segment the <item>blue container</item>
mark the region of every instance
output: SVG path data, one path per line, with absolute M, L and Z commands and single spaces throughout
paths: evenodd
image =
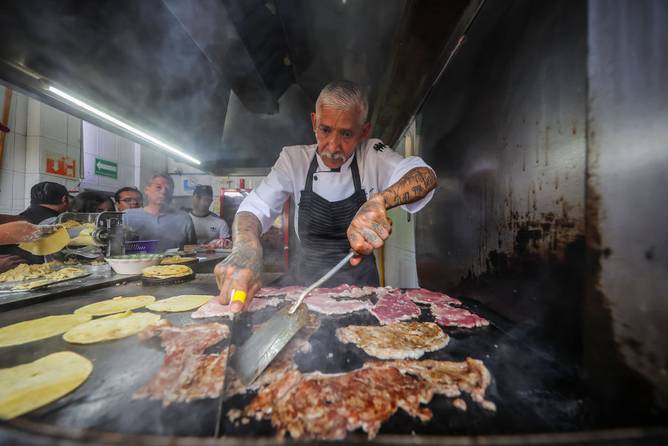
M 158 244 L 159 240 L 141 240 L 139 241 L 133 241 L 125 242 L 125 254 L 142 253 L 158 253 Z

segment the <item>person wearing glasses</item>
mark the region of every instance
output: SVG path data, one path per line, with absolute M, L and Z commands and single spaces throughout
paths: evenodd
M 420 157 L 410 156 L 405 158 L 377 139 L 370 138 L 371 124 L 368 119 L 368 100 L 362 88 L 352 81 L 332 81 L 319 94 L 311 120 L 316 144 L 284 147 L 270 173 L 242 202 L 236 214 L 232 229 L 233 247 L 231 254 L 215 268 L 215 272 L 220 291 L 219 299 L 224 305 L 231 300 L 231 310 L 236 313 L 247 306 L 261 285 L 262 254 L 260 235 L 268 230 L 283 208 L 285 201 L 292 198 L 296 204 L 294 228 L 299 242 L 299 250 L 282 285 L 309 285 L 326 273 L 352 250 L 357 254 L 348 265 L 322 286 L 329 287 L 344 283 L 358 285 L 378 286 L 379 280 L 373 250 L 382 247 L 393 227 L 386 210 L 399 206 L 411 213 L 417 212 L 428 203 L 437 184 L 437 178 L 433 170 Z
M 116 191 L 114 198 L 115 198 L 116 206 L 117 211 L 125 211 L 126 209 L 130 209 L 139 208 L 143 206 L 143 195 L 137 188 L 133 187 L 123 187 Z

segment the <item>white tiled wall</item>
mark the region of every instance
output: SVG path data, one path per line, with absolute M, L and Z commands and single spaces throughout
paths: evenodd
M 10 113 L 7 125 L 11 130 L 6 136 L 5 144 L 0 172 L 0 213 L 13 214 L 23 211 L 26 207 L 25 190 L 27 117 L 28 97 L 13 91 L 10 106 Z M 0 85 L 0 105 L 4 101 L 5 93 L 5 88 Z
M 67 114 L 34 99 L 13 91 L 8 125 L 12 131 L 7 135 L 2 163 L 0 167 L 0 213 L 18 214 L 29 205 L 30 187 L 41 181 L 52 181 L 64 184 L 69 190 L 88 188 L 112 192 L 123 186 L 143 187 L 154 173 L 168 171 L 168 157 L 164 152 L 144 146 Z M 46 156 L 48 152 L 66 156 L 77 161 L 77 179 L 69 179 L 45 173 Z M 95 175 L 95 157 L 115 162 L 119 165 L 117 179 Z M 0 107 L 5 93 L 5 88 L 0 85 Z
M 83 126 L 84 176 L 81 183 L 81 188 L 87 188 L 112 192 L 121 187 L 130 186 L 140 187 L 140 159 L 139 152 L 146 149 L 141 148 L 139 144 L 84 121 Z M 104 176 L 95 176 L 95 158 L 99 158 L 117 163 L 118 170 L 116 179 Z

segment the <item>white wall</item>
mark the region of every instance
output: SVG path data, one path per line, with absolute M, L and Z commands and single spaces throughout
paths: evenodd
M 414 215 L 409 217 L 409 213 L 400 208 L 390 209 L 388 213 L 393 222 L 392 234 L 386 242 L 384 249 L 385 271 L 385 285 L 395 287 L 410 288 L 419 286 L 416 269 Z M 406 156 L 411 155 L 417 155 L 416 149 L 414 125 L 398 146 L 394 148 L 396 152 Z
M 8 125 L 11 130 L 7 135 L 0 174 L 0 213 L 16 214 L 24 210 L 29 203 L 30 189 L 36 183 L 42 181 L 53 181 L 63 184 L 69 189 L 76 188 L 79 182 L 81 151 L 81 120 L 53 108 L 34 99 L 13 91 Z M 67 178 L 46 173 L 46 163 L 47 153 L 68 158 L 76 163 L 75 178 Z M 4 98 L 5 88 L 0 86 L 0 99 Z
M 128 186 L 139 186 L 141 176 L 140 171 L 141 160 L 140 151 L 140 145 L 128 139 L 84 121 L 83 128 L 84 176 L 80 187 L 83 188 L 114 192 L 121 187 Z M 117 179 L 105 176 L 99 176 L 95 174 L 95 164 L 97 158 L 117 163 Z

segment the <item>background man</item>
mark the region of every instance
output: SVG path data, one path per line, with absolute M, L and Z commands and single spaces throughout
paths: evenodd
M 228 303 L 232 292 L 232 311 L 240 311 L 261 286 L 262 249 L 259 238 L 280 212 L 285 201 L 292 197 L 297 204 L 295 226 L 300 244 L 300 251 L 288 275 L 294 284 L 309 284 L 318 279 L 352 249 L 359 254 L 323 287 L 345 283 L 360 285 L 378 285 L 378 276 L 372 251 L 383 246 L 391 231 L 391 223 L 385 210 L 401 205 L 411 213 L 417 212 L 430 200 L 437 181 L 435 173 L 418 157 L 403 158 L 377 139 L 368 139 L 371 126 L 367 120 L 368 101 L 360 86 L 348 81 L 337 81 L 329 84 L 321 91 L 311 118 L 317 144 L 284 148 L 268 177 L 241 203 L 233 224 L 234 251 L 215 268 L 221 303 Z
M 221 218 L 209 210 L 213 200 L 213 194 L 212 187 L 207 185 L 197 185 L 194 190 L 192 200 L 192 209 L 190 216 L 194 225 L 198 244 L 207 244 L 212 248 L 221 248 L 231 246 L 229 228 L 226 222 Z
M 159 240 L 158 247 L 160 251 L 173 248 L 181 248 L 186 244 L 196 244 L 196 237 L 193 222 L 187 213 L 169 207 L 174 189 L 174 182 L 169 174 L 155 174 L 145 188 L 144 193 L 147 199 L 147 205 L 143 208 L 125 209 L 124 221 L 138 236 L 140 240 Z
M 46 182 L 36 183 L 31 189 L 31 199 L 30 206 L 19 214 L 33 224 L 37 224 L 51 217 L 55 217 L 69 209 L 70 203 L 70 196 L 65 186 L 54 182 Z
M 137 188 L 133 187 L 124 187 L 117 190 L 114 197 L 115 198 L 116 208 L 119 211 L 124 211 L 130 209 L 139 208 L 143 206 L 143 197 L 141 192 Z

